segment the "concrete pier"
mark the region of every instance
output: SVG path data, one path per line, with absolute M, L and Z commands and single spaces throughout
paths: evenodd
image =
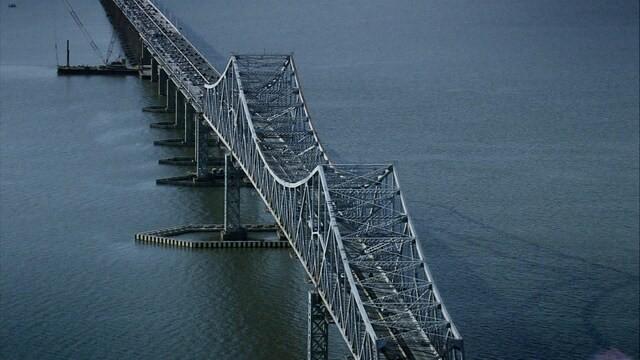
M 159 160 L 158 163 L 162 165 L 185 166 L 196 166 L 196 162 L 194 157 L 190 156 L 180 156 L 176 157 L 173 157 Z M 217 159 L 209 159 L 208 166 L 210 168 L 223 167 L 225 162 Z
M 223 241 L 238 240 L 247 237 L 247 229 L 242 226 L 241 221 L 241 191 L 242 171 L 237 168 L 230 153 L 226 151 L 223 171 L 224 175 L 225 194 L 224 201 L 224 229 L 220 236 Z
M 140 53 L 139 77 L 142 79 L 149 79 L 152 77 L 153 57 L 149 51 L 144 45 L 141 40 L 140 45 L 141 49 Z
M 172 80 L 168 79 L 166 82 L 166 109 L 168 113 L 172 113 L 175 111 L 176 107 L 176 100 L 177 92 L 176 87 Z
M 167 113 L 165 105 L 161 105 L 159 106 L 156 105 L 152 106 L 148 106 L 143 108 L 142 110 L 143 112 L 162 113 Z M 173 123 L 171 122 L 165 122 L 168 124 L 173 125 Z
M 150 77 L 151 82 L 158 82 L 158 63 L 156 59 L 152 57 L 151 62 L 151 79 Z
M 156 182 L 157 185 L 167 185 L 189 187 L 225 187 L 224 178 L 224 173 L 220 174 L 216 169 L 212 169 L 217 172 L 210 176 L 204 177 L 198 177 L 193 173 L 181 176 L 157 179 Z M 240 185 L 242 187 L 247 187 L 251 188 L 252 184 L 247 181 L 242 181 Z
M 190 144 L 195 144 L 195 125 L 197 120 L 197 116 L 195 111 L 191 105 L 186 102 L 184 104 L 184 142 Z
M 196 177 L 203 178 L 208 176 L 207 165 L 208 167 L 209 147 L 209 133 L 210 131 L 207 124 L 202 115 L 203 114 L 198 114 L 196 119 L 195 144 L 196 170 Z
M 167 95 L 167 85 L 169 80 L 167 74 L 161 66 L 159 66 L 158 71 L 158 95 L 163 96 Z
M 181 147 L 191 147 L 194 145 L 185 143 L 183 139 L 181 138 L 174 138 L 176 139 L 171 139 L 157 140 L 153 141 L 153 144 L 157 146 Z
M 166 178 L 156 179 L 156 185 L 165 185 L 187 187 L 224 187 L 224 180 L 222 179 L 212 178 L 202 179 L 193 174 L 187 174 L 189 175 L 178 176 Z
M 165 159 L 161 159 L 157 162 L 162 165 L 184 166 L 195 166 L 196 162 L 194 157 L 185 156 L 183 157 L 174 157 Z
M 175 91 L 174 108 L 175 108 L 174 115 L 174 124 L 176 128 L 184 128 L 185 119 L 186 103 L 183 94 L 174 87 Z

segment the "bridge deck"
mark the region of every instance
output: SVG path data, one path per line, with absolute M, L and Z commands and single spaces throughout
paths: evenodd
M 150 1 L 142 0 L 113 0 L 138 32 L 145 45 L 161 64 L 177 86 L 188 95 L 189 99 L 197 110 L 201 110 L 202 104 L 203 85 L 218 81 L 219 73 L 206 59 Z

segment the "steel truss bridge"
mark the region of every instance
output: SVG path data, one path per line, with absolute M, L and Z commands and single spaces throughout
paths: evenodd
M 327 331 L 329 324 L 335 324 L 354 359 L 433 359 L 464 360 L 463 341 L 445 308 L 426 263 L 404 201 L 397 173 L 392 165 L 336 164 L 329 159 L 313 127 L 297 74 L 295 63 L 291 55 L 233 55 L 222 73 L 217 71 L 150 0 L 103 0 L 103 4 L 120 32 L 123 43 L 138 43 L 134 52 L 142 71 L 150 70 L 150 77 L 167 96 L 167 107 L 172 103 L 177 117 L 184 116 L 185 139 L 194 138 L 198 177 L 207 177 L 207 140 L 214 132 L 234 164 L 242 170 L 266 205 L 303 266 L 314 288 L 309 295 L 308 359 L 327 359 Z M 224 223 L 232 228 L 234 222 L 230 220 Z

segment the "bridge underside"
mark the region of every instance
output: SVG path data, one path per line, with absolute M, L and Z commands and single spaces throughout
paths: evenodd
M 396 173 L 392 165 L 339 165 L 331 162 L 321 144 L 311 122 L 291 55 L 233 55 L 221 74 L 194 48 L 149 0 L 104 0 L 107 5 L 118 11 L 128 20 L 126 28 L 135 30 L 141 42 L 141 64 L 149 68 L 151 81 L 166 82 L 166 96 L 181 94 L 172 105 L 186 106 L 194 118 L 193 134 L 184 134 L 195 141 L 198 176 L 206 174 L 207 159 L 203 149 L 210 130 L 229 154 L 226 164 L 230 169 L 231 157 L 263 200 L 306 271 L 316 290 L 310 309 L 310 320 L 316 321 L 316 331 L 310 331 L 310 352 L 324 357 L 322 317 L 335 324 L 355 359 L 463 359 L 463 343 L 441 300 L 423 256 L 404 202 Z M 229 213 L 230 224 L 239 223 L 239 214 Z M 236 202 L 235 194 L 229 193 L 227 199 Z

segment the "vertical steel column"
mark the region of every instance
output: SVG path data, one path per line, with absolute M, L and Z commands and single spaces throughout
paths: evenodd
M 464 356 L 464 345 L 462 341 L 453 339 L 449 341 L 448 342 L 448 346 L 450 350 L 448 352 L 449 359 L 454 360 L 463 360 Z
M 246 231 L 241 224 L 241 211 L 240 207 L 241 195 L 240 191 L 242 178 L 242 172 L 234 166 L 234 161 L 232 156 L 229 152 L 225 152 L 225 195 L 224 218 L 224 229 L 222 233 L 222 240 L 242 240 L 246 239 Z
M 167 74 L 162 67 L 159 66 L 158 69 L 159 76 L 158 85 L 158 95 L 162 96 L 163 95 L 167 95 L 166 91 L 167 89 L 168 78 Z
M 187 144 L 193 144 L 195 140 L 195 123 L 197 119 L 194 115 L 194 111 L 191 105 L 186 101 L 184 103 L 184 142 Z
M 145 45 L 141 38 L 140 40 L 141 45 L 140 62 L 138 68 L 139 78 L 143 78 L 148 75 L 147 71 L 153 68 L 153 57 L 148 49 Z
M 175 98 L 174 105 L 175 109 L 174 124 L 177 128 L 181 128 L 184 126 L 185 116 L 185 99 L 182 93 L 174 85 L 175 93 Z
M 141 37 L 140 40 L 139 38 L 141 53 L 140 51 L 139 64 L 140 62 L 139 71 L 141 72 L 143 71 L 146 57 L 146 51 L 144 43 L 144 42 Z
M 308 292 L 308 333 L 307 360 L 328 360 L 328 324 L 326 310 L 320 296 L 315 289 Z
M 176 96 L 177 90 L 175 85 L 171 79 L 167 78 L 166 85 L 166 111 L 169 112 L 174 112 L 176 107 Z
M 150 77 L 151 82 L 157 82 L 158 80 L 158 71 L 159 69 L 157 60 L 154 60 L 156 59 L 152 57 L 151 60 L 151 79 Z
M 208 154 L 209 153 L 208 148 L 209 128 L 201 113 L 199 113 L 194 115 L 196 125 L 195 128 L 195 140 L 196 142 L 195 147 L 196 169 L 196 177 L 199 179 L 204 179 L 209 175 L 207 170 Z

